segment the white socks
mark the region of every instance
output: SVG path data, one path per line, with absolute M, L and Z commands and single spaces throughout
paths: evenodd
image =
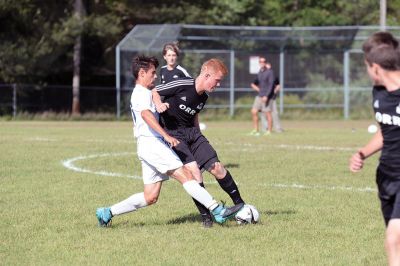
M 211 210 L 215 209 L 218 205 L 218 204 L 206 190 L 198 184 L 196 180 L 193 180 L 183 183 L 183 186 L 187 193 L 192 197 L 202 204 L 207 208 Z
M 135 211 L 140 208 L 146 207 L 148 205 L 144 197 L 144 193 L 142 192 L 143 193 L 138 193 L 133 195 L 126 199 L 112 206 L 111 207 L 111 213 L 112 211 L 113 216 Z

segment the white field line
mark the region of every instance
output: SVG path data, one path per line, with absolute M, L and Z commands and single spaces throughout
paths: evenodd
M 75 166 L 74 163 L 78 161 L 103 157 L 115 157 L 131 155 L 136 153 L 130 152 L 123 152 L 119 153 L 110 153 L 96 154 L 84 156 L 80 156 L 72 158 L 62 161 L 62 165 L 68 169 L 77 172 L 94 174 L 103 176 L 120 177 L 130 178 L 137 179 L 142 179 L 142 177 L 138 176 L 124 174 L 120 173 L 104 171 L 95 171 Z M 284 189 L 290 189 L 313 190 L 336 190 L 358 192 L 376 192 L 376 189 L 369 187 L 360 188 L 348 186 L 332 186 L 314 185 L 290 184 L 284 184 L 276 183 L 272 184 L 264 183 L 258 183 L 257 185 L 268 187 Z M 203 182 L 209 184 L 217 184 L 216 181 Z
M 84 173 L 89 173 L 103 176 L 120 177 L 124 177 L 136 179 L 142 179 L 142 177 L 138 176 L 128 175 L 120 173 L 111 172 L 105 171 L 95 171 L 88 169 L 78 167 L 74 165 L 75 162 L 84 160 L 97 158 L 104 157 L 116 157 L 130 155 L 134 154 L 136 153 L 128 152 L 122 152 L 120 153 L 111 153 L 97 154 L 84 156 L 80 156 L 69 159 L 62 161 L 62 165 L 68 169 L 72 170 L 72 171 Z
M 279 144 L 273 144 L 271 145 L 263 145 L 261 146 L 266 146 L 285 149 L 306 150 L 327 151 L 354 151 L 358 148 L 344 147 L 335 147 L 325 146 L 305 145 L 299 145 Z M 241 143 L 242 146 L 249 147 L 254 147 L 259 148 L 260 144 L 245 143 Z M 228 142 L 224 143 L 215 143 L 213 144 L 222 145 L 233 145 L 238 146 L 238 143 Z
M 361 188 L 357 188 L 349 186 L 332 186 L 312 185 L 307 185 L 297 184 L 293 183 L 295 184 L 260 184 L 270 187 L 288 189 L 286 188 L 298 189 L 302 189 L 306 190 L 310 189 L 331 190 L 341 190 L 345 191 L 362 192 L 374 192 L 378 191 L 374 188 L 368 187 Z

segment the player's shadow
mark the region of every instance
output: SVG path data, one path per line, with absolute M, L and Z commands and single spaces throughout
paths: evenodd
M 167 224 L 175 224 L 192 223 L 196 223 L 201 222 L 201 219 L 200 214 L 196 213 L 192 213 L 187 215 L 178 217 L 168 221 Z
M 240 168 L 240 165 L 236 163 L 228 163 L 224 165 L 226 166 L 224 167 L 229 168 Z

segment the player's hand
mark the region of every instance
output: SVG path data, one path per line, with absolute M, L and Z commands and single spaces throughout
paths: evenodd
M 361 170 L 364 164 L 364 162 L 365 156 L 360 152 L 356 152 L 358 153 L 353 154 L 350 159 L 349 162 L 349 167 L 350 171 L 355 172 L 357 172 Z
M 169 104 L 167 103 L 162 103 L 158 105 L 156 105 L 156 109 L 158 113 L 160 113 L 164 112 L 169 108 Z
M 167 143 L 169 143 L 169 145 L 171 148 L 176 146 L 180 143 L 179 140 L 176 139 L 176 138 L 169 136 L 165 137 L 164 138 Z
M 267 96 L 263 96 L 262 99 L 261 99 L 263 103 L 266 103 L 268 99 L 268 97 Z

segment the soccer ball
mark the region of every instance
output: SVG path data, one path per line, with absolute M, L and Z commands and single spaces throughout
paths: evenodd
M 253 205 L 245 204 L 241 210 L 235 215 L 235 220 L 236 220 L 238 224 L 254 224 L 258 222 L 259 220 L 259 216 L 260 216 L 258 211 Z
M 377 132 L 378 128 L 375 124 L 371 124 L 371 126 L 370 124 L 367 130 L 368 132 L 372 134 Z
M 199 127 L 201 131 L 206 130 L 207 127 L 206 124 L 202 123 L 199 123 Z

